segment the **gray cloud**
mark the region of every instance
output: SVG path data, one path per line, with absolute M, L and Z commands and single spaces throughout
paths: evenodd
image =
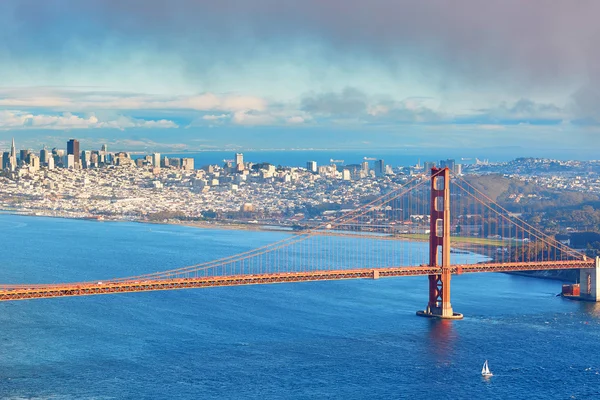
M 347 87 L 340 93 L 331 93 L 333 92 L 309 95 L 303 98 L 302 102 L 301 109 L 306 112 L 319 115 L 352 116 L 363 115 L 367 112 L 368 100 L 366 94 L 354 88 Z
M 307 45 L 309 49 L 303 56 L 307 65 L 319 56 L 325 68 L 334 64 L 352 72 L 355 65 L 362 63 L 384 66 L 392 77 L 409 76 L 428 82 L 451 99 L 491 92 L 501 99 L 562 97 L 575 117 L 600 119 L 600 25 L 596 22 L 600 11 L 600 2 L 595 0 L 566 1 L 546 0 L 428 0 L 315 0 L 293 1 L 269 0 L 5 0 L 0 2 L 0 63 L 18 68 L 32 65 L 31 74 L 43 72 L 48 76 L 58 75 L 67 65 L 75 69 L 82 65 L 101 64 L 108 55 L 124 53 L 121 62 L 132 62 L 141 69 L 153 67 L 152 63 L 163 58 L 182 68 L 189 79 L 201 76 L 205 83 L 224 66 L 242 70 L 246 63 L 260 57 L 285 54 L 295 47 Z M 374 102 L 363 93 L 328 92 L 313 94 L 302 99 L 302 108 L 308 112 L 344 115 L 368 111 Z M 526 104 L 520 104 L 521 110 L 512 110 L 509 104 L 495 113 L 528 112 Z M 6 82 L 0 68 L 0 86 Z M 530 110 L 547 114 L 552 110 Z M 311 50 L 314 42 L 321 51 Z M 388 107 L 382 99 L 377 105 Z M 139 54 L 156 56 L 147 59 Z
M 452 78 L 465 82 L 511 85 L 518 87 L 524 84 L 544 91 L 544 86 L 569 85 L 587 80 L 594 86 L 600 77 L 600 30 L 596 20 L 600 12 L 600 1 L 584 0 L 574 2 L 547 0 L 501 0 L 491 1 L 469 0 L 432 0 L 428 1 L 396 0 L 310 0 L 289 2 L 277 0 L 228 0 L 214 1 L 192 0 L 86 0 L 7 0 L 0 5 L 4 20 L 0 31 L 12 52 L 23 53 L 39 51 L 55 53 L 66 46 L 111 44 L 118 46 L 123 43 L 134 44 L 142 48 L 165 50 L 176 49 L 184 59 L 195 59 L 208 49 L 225 57 L 233 56 L 221 47 L 237 46 L 236 56 L 253 56 L 257 43 L 276 51 L 298 41 L 316 40 L 339 52 L 375 58 L 397 71 L 414 65 L 438 80 L 440 85 L 454 85 L 447 78 Z M 439 67 L 446 72 L 441 76 L 433 74 Z

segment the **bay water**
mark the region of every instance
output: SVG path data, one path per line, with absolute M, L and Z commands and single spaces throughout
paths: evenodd
M 421 277 L 302 283 L 184 290 L 21 301 L 0 303 L 0 398 L 79 399 L 218 399 L 239 398 L 262 399 L 378 399 L 469 399 L 588 399 L 600 397 L 600 306 L 558 298 L 560 282 L 500 274 L 467 274 L 452 278 L 452 300 L 455 311 L 466 314 L 463 321 L 438 321 L 415 317 L 415 311 L 425 308 L 427 300 L 427 278 Z M 285 238 L 286 232 L 256 232 L 194 228 L 181 226 L 72 220 L 2 214 L 0 218 L 0 283 L 49 283 L 107 279 L 175 268 L 238 253 Z M 480 377 L 481 365 L 487 359 L 494 375 L 490 380 Z

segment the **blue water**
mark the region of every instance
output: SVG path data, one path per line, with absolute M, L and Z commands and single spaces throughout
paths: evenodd
M 456 163 L 472 163 L 478 155 L 473 153 L 427 153 L 423 152 L 415 153 L 398 150 L 377 150 L 369 149 L 367 150 L 303 150 L 291 151 L 287 150 L 281 151 L 243 151 L 245 161 L 255 163 L 266 162 L 276 165 L 302 167 L 306 167 L 307 161 L 316 161 L 318 165 L 331 165 L 331 159 L 338 160 L 343 160 L 345 165 L 363 163 L 365 157 L 379 159 L 383 159 L 385 163 L 395 167 L 415 165 L 419 162 L 422 166 L 425 161 L 433 161 L 437 163 L 448 158 L 456 158 Z M 165 154 L 166 156 L 179 158 L 188 157 L 194 158 L 195 167 L 199 168 L 205 165 L 212 164 L 223 165 L 223 160 L 235 158 L 235 151 L 207 151 L 203 152 L 195 152 L 171 154 Z M 495 156 L 489 161 L 507 161 L 513 159 L 513 155 L 506 156 Z M 370 165 L 374 167 L 374 160 L 369 160 Z M 461 161 L 461 157 L 470 158 L 469 160 Z M 134 158 L 141 156 L 137 154 Z
M 538 149 L 524 149 L 517 151 L 508 151 L 502 152 L 486 150 L 476 151 L 471 149 L 459 150 L 454 149 L 449 151 L 437 150 L 428 152 L 423 149 L 367 149 L 363 150 L 262 150 L 242 151 L 245 161 L 255 163 L 266 162 L 276 165 L 302 167 L 306 167 L 307 161 L 316 161 L 318 165 L 331 165 L 330 160 L 343 160 L 343 165 L 360 164 L 366 158 L 383 159 L 385 164 L 393 167 L 410 166 L 429 161 L 437 162 L 450 158 L 455 159 L 456 163 L 470 164 L 475 162 L 476 158 L 489 160 L 491 162 L 501 162 L 513 160 L 519 157 L 544 157 L 564 160 L 568 159 L 591 160 L 597 158 L 597 153 L 592 151 L 588 152 L 542 151 Z M 164 154 L 164 156 L 178 158 L 188 157 L 193 158 L 196 169 L 211 164 L 223 165 L 223 160 L 234 160 L 236 151 L 210 151 Z M 143 154 L 135 154 L 133 158 L 143 157 Z M 370 166 L 374 167 L 374 161 L 369 159 Z
M 555 297 L 561 283 L 500 274 L 472 274 L 453 278 L 453 308 L 467 316 L 461 321 L 434 321 L 417 317 L 413 313 L 424 306 L 427 298 L 426 277 L 306 283 L 188 290 L 0 303 L 0 398 L 109 399 L 195 399 L 252 398 L 256 399 L 379 398 L 591 399 L 600 395 L 600 308 L 594 304 L 570 301 Z M 57 282 L 65 280 L 104 279 L 182 266 L 248 249 L 285 237 L 286 233 L 214 230 L 129 223 L 96 222 L 0 215 L 0 241 L 3 245 L 0 282 Z M 486 382 L 479 374 L 483 360 L 488 359 L 495 376 Z

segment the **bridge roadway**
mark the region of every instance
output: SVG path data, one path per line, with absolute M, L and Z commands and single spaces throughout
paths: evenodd
M 387 277 L 414 276 L 423 276 L 441 274 L 441 267 L 419 266 L 411 267 L 395 267 L 368 269 L 326 270 L 318 271 L 235 275 L 225 276 L 181 277 L 167 277 L 158 279 L 138 281 L 111 281 L 53 284 L 17 285 L 0 285 L 0 301 L 8 301 L 45 298 L 80 296 L 135 292 L 197 288 L 297 282 L 351 279 L 375 279 Z M 595 260 L 568 260 L 564 261 L 492 263 L 452 265 L 450 271 L 454 274 L 488 272 L 502 272 L 544 270 L 594 268 Z

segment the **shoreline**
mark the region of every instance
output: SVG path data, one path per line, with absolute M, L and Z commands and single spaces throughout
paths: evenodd
M 0 214 L 23 216 L 53 218 L 69 220 L 76 220 L 96 222 L 128 222 L 144 224 L 167 225 L 173 225 L 184 226 L 203 229 L 243 230 L 250 231 L 262 231 L 267 232 L 271 231 L 286 232 L 293 232 L 291 228 L 283 225 L 255 224 L 231 223 L 215 222 L 215 223 L 199 221 L 178 221 L 172 220 L 166 221 L 156 221 L 140 219 L 114 218 L 107 218 L 94 216 L 88 217 L 83 216 L 55 215 L 47 214 L 43 212 L 33 211 L 28 211 L 13 209 L 0 209 Z

